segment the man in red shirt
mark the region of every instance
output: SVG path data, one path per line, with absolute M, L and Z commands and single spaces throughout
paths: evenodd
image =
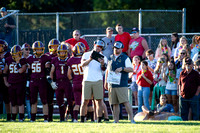
M 86 51 L 90 51 L 88 50 L 90 49 L 86 40 L 82 38 L 80 38 L 80 31 L 78 30 L 74 30 L 73 33 L 73 38 L 71 38 L 65 41 L 65 42 L 70 44 L 71 46 L 71 50 L 75 45 L 76 43 L 81 42 L 86 46 Z
M 115 37 L 115 41 L 121 41 L 123 43 L 124 47 L 122 51 L 123 52 L 127 54 L 128 54 L 127 51 L 128 53 L 129 46 L 129 42 L 131 39 L 131 37 L 129 33 L 128 32 L 124 32 L 123 30 L 123 26 L 121 24 L 117 24 L 116 26 L 116 30 L 118 33 Z

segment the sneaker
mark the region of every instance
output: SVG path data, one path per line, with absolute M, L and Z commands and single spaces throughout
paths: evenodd
M 119 123 L 115 121 L 114 121 L 113 123 Z
M 75 118 L 73 121 L 74 123 L 78 123 L 78 122 Z
M 44 120 L 44 123 L 48 123 L 48 120 Z
M 106 121 L 110 121 L 109 120 L 108 118 L 104 118 L 104 122 Z
M 132 125 L 133 124 L 135 124 L 137 123 L 133 120 L 131 120 Z

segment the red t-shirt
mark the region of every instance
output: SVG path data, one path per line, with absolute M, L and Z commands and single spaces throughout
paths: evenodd
M 139 86 L 146 87 L 150 87 L 151 83 L 150 85 L 143 77 L 139 79 L 138 84 Z M 146 78 L 147 78 L 151 81 L 153 82 L 153 75 L 152 74 L 148 69 L 144 74 Z M 138 80 L 138 77 L 142 75 L 142 69 L 137 75 L 136 79 Z
M 128 32 L 124 32 L 124 33 L 120 35 L 118 33 L 115 37 L 115 41 L 120 41 L 124 44 L 124 48 L 123 48 L 122 52 L 127 52 L 127 51 L 129 48 L 129 42 L 131 39 L 131 37 L 129 33 Z
M 71 38 L 65 41 L 65 42 L 70 44 L 72 46 L 71 49 L 75 46 L 76 43 L 81 42 L 85 45 L 86 49 L 86 51 L 90 51 L 88 50 L 90 49 L 86 40 L 82 38 L 81 37 L 79 41 L 78 41 L 73 38 Z

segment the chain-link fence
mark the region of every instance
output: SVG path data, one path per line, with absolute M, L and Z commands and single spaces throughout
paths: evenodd
M 57 38 L 61 41 L 67 40 L 67 39 L 72 37 L 73 30 L 78 29 L 80 30 L 82 35 L 93 34 L 105 34 L 106 27 L 110 26 L 114 28 L 116 24 L 120 23 L 124 26 L 124 31 L 130 32 L 133 27 L 139 27 L 141 33 L 167 33 L 178 32 L 180 33 L 184 31 L 185 25 L 184 17 L 186 12 L 183 10 L 143 10 L 119 10 L 101 11 L 79 12 L 73 12 L 51 13 L 18 13 L 17 19 L 18 21 L 18 26 L 17 33 L 18 37 L 16 42 L 21 45 L 26 42 L 30 44 L 37 40 L 42 41 L 47 46 L 48 42 L 53 38 Z M 113 32 L 116 34 L 116 31 Z

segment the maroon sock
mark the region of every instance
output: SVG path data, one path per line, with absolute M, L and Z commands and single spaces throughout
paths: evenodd
M 44 120 L 48 120 L 48 115 L 44 115 Z
M 59 107 L 60 117 L 60 121 L 64 121 L 65 111 L 65 106 L 61 106 Z
M 19 113 L 19 119 L 23 120 L 24 118 L 24 113 Z
M 34 121 L 36 120 L 36 113 L 31 113 L 31 120 Z
M 88 112 L 89 116 L 90 114 L 91 121 L 94 121 L 94 112 L 92 111 L 93 112 Z
M 48 119 L 49 121 L 53 121 L 53 103 L 52 105 L 48 105 L 48 111 L 49 115 L 48 113 Z
M 69 108 L 68 108 L 71 115 L 72 119 L 74 119 L 73 112 L 73 106 L 71 105 L 69 105 Z
M 7 113 L 7 121 L 10 121 L 11 119 L 11 113 Z
M 77 120 L 78 120 L 78 116 L 79 112 L 78 110 L 74 110 L 73 113 L 73 118 Z
M 17 114 L 12 114 L 12 120 L 15 121 L 16 119 Z

